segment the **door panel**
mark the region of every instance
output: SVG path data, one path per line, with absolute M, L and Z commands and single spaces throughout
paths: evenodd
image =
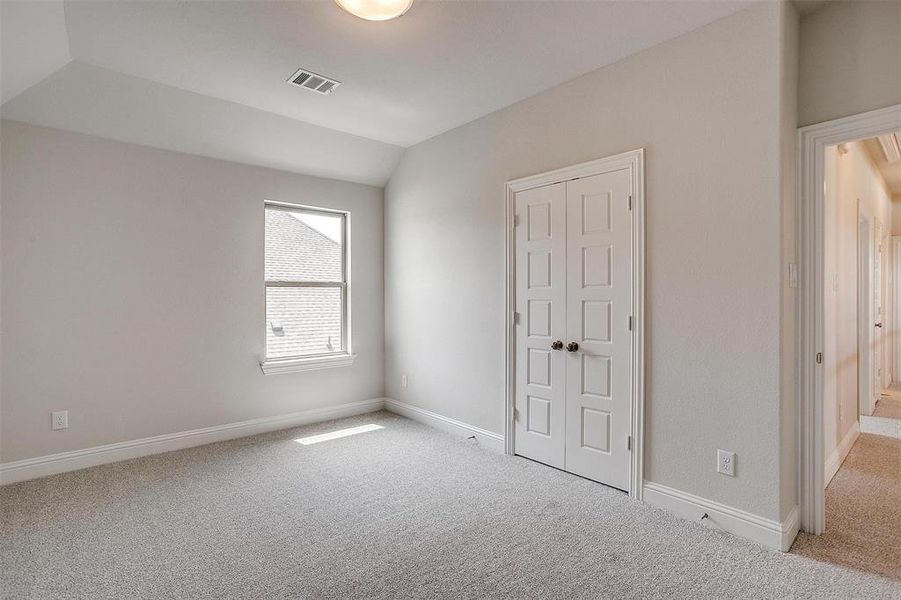
M 631 332 L 628 327 L 631 305 L 631 214 L 629 208 L 631 189 L 631 174 L 629 168 L 566 182 L 567 241 L 566 340 L 579 343 L 578 351 L 566 353 L 566 438 L 565 467 L 567 471 L 628 491 L 630 467 L 628 440 L 631 418 Z
M 515 453 L 563 469 L 565 464 L 565 358 L 563 350 L 552 350 L 552 341 L 565 338 L 566 223 L 565 216 L 566 192 L 564 183 L 518 192 L 515 199 L 515 212 L 520 220 L 516 230 L 516 310 L 520 317 L 516 325 L 515 422 Z
M 873 355 L 874 359 L 874 373 L 873 406 L 880 398 L 884 388 L 882 379 L 883 367 L 883 332 L 884 326 L 882 266 L 884 257 L 883 253 L 882 224 L 877 220 L 874 225 L 874 242 L 875 246 L 874 257 L 874 266 L 872 279 L 873 285 L 874 315 L 875 321 L 873 325 L 874 329 Z

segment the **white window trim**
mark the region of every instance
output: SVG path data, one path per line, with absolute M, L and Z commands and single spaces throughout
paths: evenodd
M 265 360 L 260 363 L 261 368 L 264 374 L 276 374 L 291 373 L 322 369 L 352 366 L 357 355 L 346 353 L 332 355 L 304 357 L 299 357 Z
M 311 211 L 340 215 L 344 216 L 344 224 L 342 252 L 343 264 L 343 318 L 342 323 L 343 337 L 342 344 L 346 351 L 330 354 L 275 358 L 265 358 L 259 362 L 262 371 L 265 375 L 293 373 L 314 370 L 352 366 L 356 357 L 352 350 L 351 311 L 351 215 L 350 211 L 265 200 L 264 205 L 264 215 L 266 208 L 271 207 L 288 210 Z M 263 285 L 264 293 L 264 323 L 268 323 L 265 312 L 265 293 L 267 282 L 264 277 Z

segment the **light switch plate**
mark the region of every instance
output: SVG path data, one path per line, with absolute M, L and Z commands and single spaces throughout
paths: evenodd
M 798 271 L 796 263 L 789 263 L 789 284 L 790 288 L 798 288 Z

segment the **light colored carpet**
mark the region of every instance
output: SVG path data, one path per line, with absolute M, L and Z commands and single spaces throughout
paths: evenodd
M 894 390 L 892 394 L 883 394 L 877 402 L 872 416 L 896 419 L 901 419 L 901 392 Z
M 766 598 L 900 598 L 901 583 L 799 556 L 770 550 L 633 501 L 620 492 L 524 459 L 501 456 L 394 415 L 377 413 L 119 463 L 9 486 L 0 490 L 2 537 L 0 584 L 4 598 L 218 598 Z M 292 439 L 371 423 L 385 428 L 305 447 Z
M 846 459 L 826 490 L 826 532 L 820 536 L 799 535 L 791 551 L 818 560 L 876 573 L 901 581 L 901 440 L 877 435 L 861 434 Z

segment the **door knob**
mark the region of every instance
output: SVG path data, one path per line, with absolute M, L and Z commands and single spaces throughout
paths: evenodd
M 875 323 L 875 327 L 882 328 L 883 326 L 884 325 L 880 322 L 881 323 Z
M 571 352 L 576 352 L 579 348 L 579 344 L 575 342 L 569 342 L 566 347 L 567 351 L 573 353 Z
M 555 340 L 557 341 L 552 342 L 551 346 L 552 350 L 561 350 L 563 347 L 563 342 L 559 340 Z

